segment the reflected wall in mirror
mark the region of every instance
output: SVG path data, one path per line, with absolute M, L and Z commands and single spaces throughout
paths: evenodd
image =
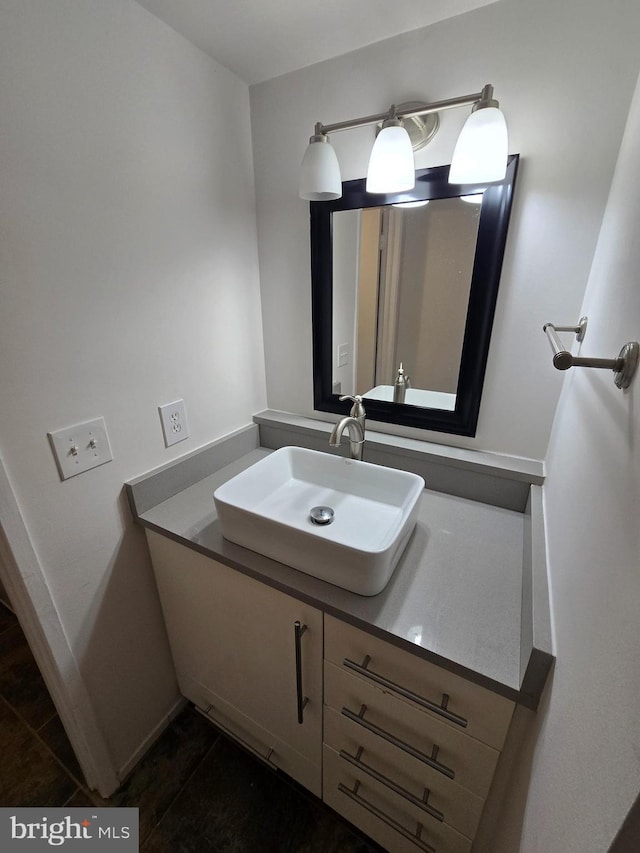
M 440 199 L 410 207 L 389 206 L 336 212 L 333 218 L 333 338 L 338 344 L 341 357 L 333 361 L 332 387 L 344 394 L 360 393 L 368 398 L 394 401 L 394 382 L 401 364 L 410 384 L 403 402 L 454 409 L 482 197 L 478 193 L 471 204 L 459 198 Z
M 368 418 L 464 435 L 475 434 L 518 158 L 512 155 L 504 181 L 486 187 L 449 185 L 447 166 L 416 172 L 416 189 L 393 197 L 366 194 L 363 180 L 344 182 L 341 200 L 311 203 L 311 236 L 314 360 L 314 401 L 316 410 L 344 413 L 345 405 L 337 396 L 358 393 L 365 397 Z M 408 384 L 393 390 L 401 367 Z

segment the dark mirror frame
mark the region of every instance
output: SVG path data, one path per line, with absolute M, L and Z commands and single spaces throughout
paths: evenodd
M 482 201 L 462 351 L 455 410 L 451 411 L 366 399 L 365 404 L 368 419 L 466 436 L 475 435 L 507 233 L 519 155 L 509 156 L 505 180 L 487 186 Z M 342 199 L 324 202 L 310 202 L 312 302 L 314 409 L 320 411 L 346 415 L 349 407 L 332 392 L 333 259 L 332 226 L 334 212 L 354 209 L 376 207 L 407 201 L 456 197 L 477 193 L 484 189 L 484 185 L 454 185 L 447 182 L 449 165 L 416 171 L 415 190 L 392 195 L 368 194 L 365 190 L 365 178 L 344 182 Z M 368 389 L 357 389 L 361 393 Z

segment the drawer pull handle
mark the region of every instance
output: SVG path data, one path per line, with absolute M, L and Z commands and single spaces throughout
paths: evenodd
M 435 848 L 422 840 L 421 835 L 423 827 L 418 822 L 416 833 L 412 833 L 395 820 L 384 813 L 376 806 L 358 794 L 360 782 L 356 780 L 353 790 L 347 787 L 342 783 L 338 783 L 338 790 L 393 829 L 412 842 L 421 850 L 425 853 L 436 853 Z
M 425 788 L 422 800 L 417 797 L 403 787 L 394 782 L 386 776 L 361 760 L 361 757 L 364 750 L 360 745 L 355 757 L 344 750 L 340 750 L 340 757 L 361 771 L 365 773 L 415 806 L 421 809 L 440 822 L 444 822 L 444 813 L 430 805 L 428 801 L 430 794 L 430 790 Z
M 390 690 L 422 707 L 439 715 L 451 722 L 464 728 L 468 727 L 468 720 L 448 710 L 449 695 L 443 694 L 441 705 L 424 698 L 367 668 L 371 658 L 367 655 L 361 665 L 345 657 L 342 664 L 347 668 Z
M 296 688 L 297 708 L 297 720 L 299 725 L 304 723 L 303 715 L 304 709 L 308 702 L 308 697 L 303 697 L 302 674 L 302 662 L 301 639 L 307 629 L 306 625 L 302 626 L 298 620 L 294 623 L 295 645 Z
M 263 756 L 257 749 L 235 732 L 223 724 L 215 717 L 210 717 L 209 713 L 214 707 L 211 703 L 204 709 L 196 708 L 206 715 L 210 719 L 214 722 L 215 726 L 221 730 L 226 735 L 240 744 L 251 753 L 267 763 L 275 769 L 279 769 L 277 764 L 272 761 L 271 757 L 274 752 L 274 748 L 268 748 L 266 753 Z
M 437 760 L 439 749 L 438 745 L 433 746 L 431 757 L 425 754 L 388 732 L 363 718 L 368 706 L 363 704 L 358 714 L 345 707 L 343 707 L 341 712 L 344 716 L 408 754 L 421 761 L 440 773 L 453 780 L 456 772 Z

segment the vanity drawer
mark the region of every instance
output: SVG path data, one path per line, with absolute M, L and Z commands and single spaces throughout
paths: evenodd
M 386 742 L 395 750 L 399 760 L 406 761 L 410 759 L 414 766 L 428 774 L 428 786 L 441 788 L 452 782 L 484 799 L 488 792 L 500 752 L 462 733 L 374 686 L 325 661 L 325 705 L 336 711 L 343 723 L 343 729 L 355 737 L 368 733 L 377 740 Z M 327 728 L 323 739 L 327 741 Z
M 424 816 L 414 806 L 367 775 L 363 774 L 343 760 L 337 752 L 325 745 L 323 751 L 323 800 L 332 808 L 361 829 L 387 850 L 396 853 L 469 853 L 472 842 L 446 824 L 433 820 L 425 821 Z
M 409 754 L 404 753 L 383 739 L 365 729 L 361 729 L 332 709 L 325 705 L 325 744 L 342 756 L 342 760 L 363 774 L 379 780 L 383 787 L 401 789 L 409 800 L 416 799 L 423 802 L 426 795 L 428 808 L 414 804 L 416 819 L 420 819 L 426 827 L 438 822 L 444 822 L 472 840 L 478 827 L 484 804 L 483 799 L 449 779 L 442 779 L 437 772 Z
M 513 713 L 514 703 L 505 698 L 378 638 L 325 614 L 325 659 L 362 680 L 375 684 L 434 719 L 442 722 L 448 727 L 466 734 L 496 748 L 501 750 Z
M 184 696 L 195 704 L 197 710 L 217 725 L 260 759 L 289 775 L 317 796 L 321 797 L 321 767 L 314 764 L 281 740 L 235 708 L 191 677 L 178 673 L 179 686 Z

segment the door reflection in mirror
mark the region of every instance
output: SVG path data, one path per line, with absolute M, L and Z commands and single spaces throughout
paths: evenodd
M 333 268 L 334 280 L 333 340 L 339 343 L 331 381 L 344 394 L 360 393 L 371 399 L 394 401 L 394 382 L 402 364 L 411 381 L 404 396 L 405 403 L 454 410 L 480 214 L 480 204 L 468 204 L 458 197 L 431 200 L 428 204 L 409 207 L 393 205 L 335 212 L 333 220 Z

